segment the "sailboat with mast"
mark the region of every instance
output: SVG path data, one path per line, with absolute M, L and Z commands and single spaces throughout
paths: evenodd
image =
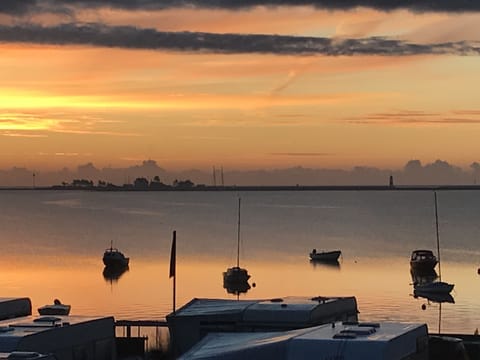
M 248 283 L 250 276 L 247 270 L 240 267 L 239 259 L 240 255 L 240 230 L 241 208 L 241 197 L 238 200 L 238 215 L 237 238 L 237 257 L 236 266 L 231 267 L 226 270 L 223 274 L 224 288 L 232 288 L 241 287 L 247 285 L 250 287 Z
M 426 297 L 430 294 L 448 294 L 454 289 L 454 284 L 450 284 L 442 281 L 441 278 L 440 255 L 439 229 L 438 221 L 437 193 L 434 190 L 435 208 L 436 234 L 437 245 L 438 265 L 438 277 L 439 281 L 428 282 L 424 283 L 414 283 L 414 291 L 417 295 Z

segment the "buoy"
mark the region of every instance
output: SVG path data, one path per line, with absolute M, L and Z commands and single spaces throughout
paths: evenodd
M 423 309 L 421 310 L 426 310 L 426 305 L 424 304 L 422 304 L 421 308 Z
M 256 287 L 256 283 L 252 283 L 252 287 Z
M 477 271 L 478 274 L 480 274 L 480 268 L 478 268 Z

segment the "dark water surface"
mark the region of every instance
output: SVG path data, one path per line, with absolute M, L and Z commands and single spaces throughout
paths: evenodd
M 222 271 L 236 263 L 237 199 L 242 198 L 241 236 L 242 240 L 241 265 L 248 269 L 256 286 L 239 297 L 247 299 L 289 296 L 357 296 L 361 321 L 390 320 L 428 323 L 431 332 L 439 331 L 440 304 L 412 296 L 409 256 L 414 248 L 436 249 L 433 193 L 429 191 L 371 191 L 217 192 L 111 192 L 55 191 L 0 191 L 0 279 L 1 297 L 26 296 L 31 298 L 35 309 L 58 298 L 72 306 L 72 313 L 90 315 L 114 315 L 116 319 L 162 319 L 172 309 L 172 282 L 168 275 L 172 231 L 177 230 L 177 306 L 195 297 L 237 298 L 222 287 Z M 476 273 L 480 263 L 480 191 L 440 191 L 438 195 L 442 280 L 456 284 L 452 293 L 455 303 L 441 304 L 441 332 L 473 333 L 480 326 L 480 276 Z M 111 241 L 130 258 L 130 269 L 114 281 L 104 278 L 102 256 Z M 313 249 L 342 249 L 343 256 L 339 266 L 310 264 L 307 253 Z

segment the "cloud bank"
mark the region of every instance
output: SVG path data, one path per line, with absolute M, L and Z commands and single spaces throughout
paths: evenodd
M 164 32 L 146 28 L 139 28 L 131 26 L 109 26 L 97 23 L 85 24 L 72 24 L 68 23 L 50 27 L 30 24 L 9 26 L 5 25 L 0 26 L 0 42 L 7 42 L 64 45 L 83 45 L 135 49 L 218 53 L 231 54 L 237 53 L 241 54 L 256 53 L 286 55 L 320 55 L 337 56 L 370 55 L 393 56 L 428 55 L 480 55 L 480 47 L 478 43 L 465 41 L 428 44 L 419 44 L 381 37 L 372 37 L 360 39 L 334 39 L 322 37 L 285 36 L 275 35 L 249 34 L 221 34 L 198 32 Z
M 347 10 L 362 7 L 375 9 L 381 11 L 408 10 L 414 12 L 475 12 L 480 11 L 480 2 L 469 0 L 409 0 L 405 1 L 391 0 L 244 0 L 240 1 L 236 0 L 1 0 L 0 5 L 0 13 L 15 15 L 26 15 L 34 13 L 46 12 L 57 13 L 61 12 L 68 13 L 73 13 L 76 8 L 111 8 L 131 10 L 159 10 L 171 8 L 202 8 L 225 9 L 245 9 L 258 6 L 310 6 L 321 9 L 332 10 Z
M 324 185 L 387 185 L 392 174 L 396 185 L 474 185 L 480 178 L 480 166 L 479 162 L 473 162 L 467 170 L 442 160 L 437 160 L 431 163 L 423 164 L 418 160 L 410 160 L 403 168 L 395 170 L 364 166 L 357 166 L 350 169 L 335 169 L 296 167 L 280 169 L 261 169 L 246 171 L 231 170 L 225 169 L 224 173 L 225 185 L 248 185 L 293 186 L 298 184 L 307 186 Z M 99 181 L 105 181 L 118 185 L 132 183 L 138 177 L 144 177 L 151 180 L 157 175 L 164 184 L 170 184 L 176 179 L 182 180 L 189 179 L 197 184 L 213 185 L 213 177 L 211 171 L 189 170 L 176 172 L 163 169 L 153 160 L 148 160 L 139 165 L 123 168 L 97 168 L 91 163 L 79 166 L 75 169 L 64 168 L 58 171 L 35 171 L 36 186 L 45 186 L 58 185 L 63 182 L 70 183 L 75 179 L 85 179 L 92 180 L 95 184 Z M 32 176 L 34 171 L 29 169 L 15 167 L 11 169 L 0 170 L 0 187 L 11 186 L 32 186 Z

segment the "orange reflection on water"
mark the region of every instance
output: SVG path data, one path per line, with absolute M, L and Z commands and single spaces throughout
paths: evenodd
M 78 257 L 64 254 L 53 257 L 27 254 L 23 258 L 13 257 L 0 259 L 3 266 L 0 276 L 1 297 L 29 296 L 32 301 L 34 314 L 39 306 L 53 302 L 54 297 L 72 306 L 72 314 L 95 315 L 113 315 L 117 319 L 161 319 L 173 309 L 173 279 L 169 278 L 169 259 L 164 257 L 158 261 L 131 258 L 129 269 L 116 279 L 105 278 L 101 254 L 97 257 Z M 440 305 L 422 298 L 414 298 L 408 258 L 353 258 L 346 256 L 338 265 L 311 263 L 307 257 L 292 256 L 281 259 L 257 260 L 240 263 L 249 271 L 251 288 L 246 294 L 240 294 L 239 299 L 265 299 L 289 296 L 356 296 L 360 319 L 368 321 L 390 320 L 427 323 L 431 329 L 438 329 Z M 236 299 L 236 295 L 230 294 L 223 287 L 223 271 L 234 265 L 221 258 L 196 258 L 192 255 L 178 258 L 176 273 L 176 309 L 195 298 L 217 298 Z M 473 332 L 480 324 L 476 317 L 459 315 L 476 313 L 480 278 L 472 264 L 442 262 L 442 280 L 456 284 L 452 295 L 456 302 L 443 304 L 441 320 L 443 329 L 448 332 Z M 426 304 L 426 310 L 422 310 L 421 304 Z

